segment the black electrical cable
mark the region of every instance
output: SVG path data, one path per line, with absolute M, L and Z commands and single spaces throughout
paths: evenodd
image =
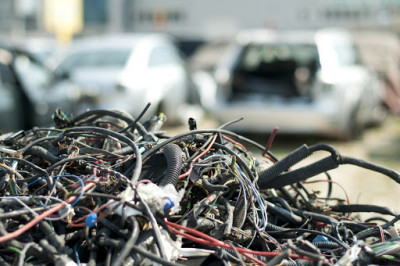
M 205 190 L 206 189 L 210 193 L 219 191 L 221 192 L 225 192 L 225 193 L 229 191 L 229 187 L 225 185 L 212 184 L 206 179 L 208 178 L 203 177 L 202 180 L 202 184 Z
M 167 260 L 155 255 L 152 253 L 144 249 L 139 246 L 132 246 L 132 250 L 153 261 L 165 266 L 183 266 L 183 264 L 181 264 L 174 262 L 170 262 Z
M 136 119 L 123 129 L 119 131 L 119 133 L 123 133 L 129 130 L 130 129 L 134 130 L 136 127 L 136 126 L 139 121 L 147 111 L 149 108 L 151 104 L 149 103 L 147 103 L 145 107 L 142 111 L 137 117 Z
M 132 232 L 130 237 L 121 251 L 118 255 L 118 257 L 114 260 L 112 264 L 116 266 L 122 265 L 125 259 L 128 255 L 132 248 L 135 244 L 138 238 L 139 234 L 139 224 L 136 219 L 135 217 L 131 217 L 131 219 L 128 219 L 131 221 L 132 225 Z
M 374 205 L 366 204 L 339 204 L 341 205 L 336 205 L 330 206 L 330 207 L 333 212 L 341 212 L 345 213 L 354 212 L 372 212 L 381 214 L 386 215 L 390 215 L 395 216 L 397 215 L 394 211 L 387 207 Z
M 387 176 L 393 180 L 394 181 L 400 184 L 400 174 L 395 171 L 379 165 L 362 160 L 345 156 L 341 156 L 341 164 L 349 164 L 358 166 L 376 172 L 380 173 Z
M 246 141 L 246 142 L 251 144 L 261 149 L 262 150 L 264 150 L 264 147 L 257 143 L 243 136 L 241 136 L 233 132 L 225 130 L 219 129 L 221 130 L 215 129 L 201 129 L 199 130 L 194 130 L 179 134 L 176 135 L 160 143 L 144 153 L 143 156 L 143 161 L 144 161 L 150 156 L 161 149 L 161 148 L 169 143 L 174 142 L 187 136 L 199 134 L 213 134 L 217 133 L 234 137 L 240 140 Z M 275 157 L 272 153 L 268 153 L 271 157 L 276 158 Z
M 99 118 L 99 117 L 108 116 L 114 117 L 122 120 L 135 127 L 138 131 L 140 135 L 144 136 L 148 136 L 149 134 L 145 128 L 138 120 L 139 119 L 133 119 L 133 117 L 124 112 L 107 110 L 103 109 L 99 109 L 95 110 L 91 110 L 81 114 L 81 115 L 77 117 L 72 121 L 70 123 L 71 125 L 75 125 L 75 126 L 79 125 L 78 121 L 85 119 L 87 120 L 82 121 L 81 124 L 87 123 L 95 120 Z M 144 109 L 143 112 L 144 112 L 148 109 Z M 126 131 L 123 131 L 119 133 L 123 133 Z M 129 126 L 127 130 L 130 128 Z
M 134 122 L 134 119 L 129 115 L 128 117 L 127 113 L 123 112 L 117 112 L 112 110 L 100 109 L 93 109 L 95 110 L 90 110 L 82 113 L 74 118 L 69 124 L 71 126 L 76 126 L 80 124 L 78 123 L 88 123 L 93 121 L 99 118 L 99 117 L 108 116 L 123 120 L 124 121 L 130 123 Z
M 25 152 L 25 154 L 30 155 L 41 158 L 50 162 L 51 163 L 55 163 L 61 159 L 62 159 L 54 154 L 48 150 L 40 146 L 34 146 Z
M 277 215 L 283 220 L 292 224 L 298 225 L 302 223 L 303 223 L 303 219 L 299 216 L 298 215 L 293 213 L 274 204 L 267 201 L 267 210 L 273 214 Z
M 56 163 L 52 164 L 52 165 L 45 169 L 48 175 L 54 170 L 58 167 L 70 162 L 74 161 L 87 160 L 94 162 L 98 161 L 98 159 L 90 156 L 84 155 L 80 156 L 79 154 L 78 156 L 67 158 L 61 160 Z
M 319 231 L 301 228 L 295 228 L 291 229 L 287 229 L 280 231 L 274 231 L 268 232 L 271 234 L 276 233 L 274 234 L 289 233 L 298 233 L 296 232 L 304 233 L 308 233 L 316 235 L 321 235 L 338 244 L 342 247 L 347 250 L 349 247 L 347 244 L 332 236 L 323 232 Z
M 325 258 L 320 252 L 318 253 L 314 253 L 300 248 L 295 246 L 293 243 L 294 242 L 290 239 L 288 239 L 287 244 L 290 249 L 291 249 L 297 254 L 311 258 L 318 261 L 324 261 L 325 259 Z
M 389 220 L 382 217 L 370 217 L 364 220 L 366 221 L 363 222 L 367 223 L 371 223 L 375 221 L 378 221 L 386 223 L 390 222 L 388 221 Z
M 85 132 L 93 132 L 108 136 L 114 137 L 124 142 L 131 147 L 135 155 L 135 165 L 131 179 L 131 181 L 134 185 L 139 180 L 142 164 L 142 157 L 140 152 L 137 146 L 137 144 L 130 139 L 121 134 L 118 133 L 114 131 L 102 128 L 90 127 L 81 127 L 77 128 L 74 128 L 68 129 L 64 131 L 64 134 L 68 136 L 70 134 Z
M 283 251 L 280 255 L 276 256 L 268 261 L 266 265 L 267 266 L 272 266 L 281 265 L 283 260 L 287 259 L 288 257 L 289 259 L 289 254 L 288 250 Z
M 380 236 L 381 232 L 383 232 L 383 235 L 387 237 L 387 239 L 390 239 L 391 237 L 390 233 L 386 230 L 385 229 L 381 229 L 378 227 L 373 227 L 366 229 L 354 235 L 358 238 L 356 239 L 362 239 L 362 240 L 372 236 Z M 382 241 L 384 241 L 383 239 Z M 386 241 L 386 238 L 385 239 Z

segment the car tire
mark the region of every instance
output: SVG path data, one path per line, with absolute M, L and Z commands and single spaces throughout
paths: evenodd
M 344 137 L 344 140 L 358 140 L 362 138 L 363 136 L 365 127 L 358 121 L 359 105 L 357 105 L 353 110 L 350 115 L 346 133 Z

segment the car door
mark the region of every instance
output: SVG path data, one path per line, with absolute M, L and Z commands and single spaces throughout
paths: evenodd
M 178 107 L 186 102 L 188 81 L 183 62 L 179 55 L 178 51 L 171 46 L 166 44 L 155 45 L 149 56 L 147 75 L 149 81 L 148 88 L 152 96 L 155 101 L 162 102 L 164 109 L 163 111 L 169 114 L 170 119 L 176 119 L 177 106 Z
M 23 99 L 23 95 L 21 93 L 21 89 L 17 81 L 11 68 L 11 64 L 13 59 L 12 53 L 5 49 L 0 48 L 0 132 L 4 133 L 20 129 L 24 129 L 27 125 L 27 119 L 24 115 L 24 111 L 25 105 L 21 105 Z
M 67 114 L 75 111 L 80 97 L 79 92 L 79 88 L 66 79 L 59 79 L 40 62 L 36 60 L 27 54 L 22 52 L 17 52 L 14 61 L 14 68 L 24 92 L 29 100 L 32 104 L 33 113 L 35 114 L 34 119 L 34 126 L 47 126 L 52 125 L 52 115 L 58 106 Z

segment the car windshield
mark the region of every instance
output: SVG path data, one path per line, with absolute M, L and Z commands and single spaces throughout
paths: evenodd
M 22 53 L 18 53 L 16 57 L 15 62 L 15 67 L 16 71 L 20 78 L 25 88 L 28 88 L 28 94 L 31 90 L 42 89 L 49 87 L 53 80 L 53 76 L 49 69 L 48 70 L 45 66 L 34 60 L 30 57 Z
M 68 55 L 64 61 L 59 65 L 58 69 L 65 72 L 69 72 L 76 68 L 91 68 L 114 67 L 123 67 L 127 61 L 132 50 L 132 48 L 128 49 L 111 49 L 93 50 L 78 52 Z

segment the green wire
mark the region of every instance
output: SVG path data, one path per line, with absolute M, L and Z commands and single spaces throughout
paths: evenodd
M 12 193 L 14 196 L 16 194 L 13 189 L 12 181 L 13 180 L 9 179 L 9 186 Z
M 8 249 L 13 251 L 19 254 L 23 253 L 20 251 L 22 250 L 17 249 L 19 248 L 14 247 L 10 246 L 12 247 L 8 247 Z
M 205 213 L 205 217 L 207 217 L 207 216 L 211 211 L 212 209 L 215 205 L 220 195 L 217 195 L 215 199 L 209 208 L 210 209 L 206 212 L 208 213 Z M 197 226 L 199 226 L 203 223 L 199 223 L 196 227 L 193 228 L 195 229 L 199 227 Z M 204 220 L 205 219 L 201 220 L 204 221 Z
M 70 121 L 67 115 L 62 111 L 61 112 L 61 113 L 66 121 L 69 122 L 70 122 Z

